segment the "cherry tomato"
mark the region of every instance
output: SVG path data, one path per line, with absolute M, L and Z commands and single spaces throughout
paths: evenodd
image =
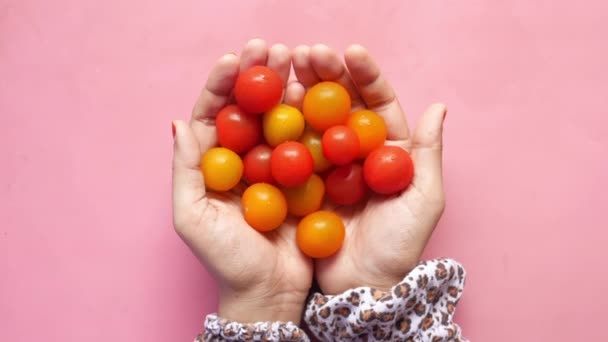
M 262 232 L 270 231 L 279 227 L 284 221 L 287 215 L 287 206 L 285 198 L 279 189 L 269 184 L 263 183 L 257 183 L 248 187 L 243 194 L 241 201 L 246 222 L 255 229 Z
M 288 188 L 284 188 L 283 191 L 287 201 L 288 209 L 289 213 L 295 216 L 304 216 L 320 209 L 325 191 L 325 186 L 323 180 L 318 175 L 314 174 L 303 184 L 295 187 Z
M 318 131 L 322 132 L 333 126 L 346 124 L 351 108 L 351 99 L 346 89 L 338 83 L 325 81 L 318 83 L 309 89 L 305 95 L 303 102 L 303 115 L 311 127 Z
M 228 191 L 238 184 L 241 178 L 243 171 L 243 164 L 240 157 L 235 152 L 223 147 L 217 147 L 209 150 L 202 156 L 200 167 L 203 174 L 205 185 L 208 189 L 219 191 Z
M 347 126 L 354 130 L 359 138 L 360 146 L 360 152 L 359 157 L 364 158 L 373 150 L 383 145 L 387 136 L 387 128 L 383 118 L 374 112 L 369 110 L 362 110 L 352 113 L 347 122 Z
M 272 109 L 263 116 L 263 130 L 266 141 L 270 146 L 276 146 L 287 141 L 295 141 L 299 139 L 304 129 L 305 125 L 304 118 L 300 111 L 296 108 L 285 104 L 279 104 Z
M 244 110 L 249 113 L 256 113 L 260 114 L 269 110 L 279 103 L 282 97 L 283 87 L 282 81 L 279 75 L 273 70 L 265 66 L 253 66 L 239 74 L 235 83 L 234 94 L 237 104 Z
M 414 168 L 412 160 L 408 152 L 401 148 L 396 146 L 382 146 L 370 152 L 364 163 L 363 172 L 364 178 L 367 184 L 374 192 L 387 195 L 396 193 L 403 190 L 408 187 L 412 180 L 414 172 Z
M 274 179 L 281 185 L 287 187 L 291 187 L 300 185 L 307 181 L 313 172 L 313 160 L 311 155 L 307 148 L 302 144 L 298 142 L 291 142 L 285 142 L 277 146 L 273 151 L 271 155 L 271 172 Z
M 356 163 L 341 166 L 331 171 L 327 177 L 325 182 L 327 195 L 334 203 L 341 205 L 352 205 L 362 200 L 367 193 L 368 189 L 363 176 L 362 166 Z
M 317 211 L 303 218 L 298 225 L 296 233 L 296 239 L 298 246 L 303 253 L 313 258 L 323 258 L 331 256 L 341 248 L 345 237 L 345 227 L 340 217 L 336 214 L 330 211 Z
M 229 149 L 237 153 L 243 153 L 247 151 L 257 144 L 260 140 L 262 135 L 262 125 L 259 117 L 251 114 L 245 113 L 242 109 L 235 105 L 229 105 L 220 110 L 216 117 L 216 124 L 218 140 L 220 145 Z
M 269 146 L 262 144 L 253 148 L 244 156 L 243 160 L 244 168 L 243 177 L 249 184 L 260 183 L 272 183 L 275 181 L 272 177 L 270 165 L 270 161 L 272 150 Z
M 344 165 L 350 163 L 359 155 L 360 149 L 358 137 L 354 130 L 345 126 L 335 126 L 330 128 L 323 134 L 322 141 L 323 154 L 329 161 L 337 165 Z
M 327 170 L 331 167 L 331 163 L 327 160 L 323 154 L 322 145 L 322 138 L 321 134 L 312 130 L 306 130 L 300 138 L 300 142 L 304 144 L 308 149 L 313 157 L 314 167 L 314 171 L 319 173 L 323 172 Z

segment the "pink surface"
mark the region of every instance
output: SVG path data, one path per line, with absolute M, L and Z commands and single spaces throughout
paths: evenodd
M 0 192 L 0 341 L 190 341 L 198 331 L 205 314 L 215 310 L 215 285 L 172 231 L 170 201 L 171 118 L 187 118 L 210 65 L 221 54 L 239 49 L 248 38 L 257 36 L 288 44 L 324 42 L 341 49 L 353 41 L 369 46 L 393 82 L 413 122 L 428 103 L 439 100 L 448 104 L 445 157 L 448 208 L 427 252 L 427 256 L 449 256 L 460 260 L 469 270 L 468 284 L 456 318 L 473 341 L 599 341 L 608 339 L 602 318 L 608 305 L 606 261 L 608 190 L 606 95 L 608 50 L 605 46 L 608 4 L 604 1 L 356 1 L 163 1 L 1 0 L 0 5 Z

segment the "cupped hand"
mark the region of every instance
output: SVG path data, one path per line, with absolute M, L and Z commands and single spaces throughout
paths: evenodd
M 299 82 L 307 88 L 321 81 L 335 81 L 345 86 L 352 98 L 353 110 L 367 108 L 382 116 L 388 128 L 387 144 L 398 146 L 410 152 L 414 163 L 415 174 L 411 185 L 402 193 L 391 197 L 374 196 L 366 203 L 357 207 L 343 207 L 335 209 L 344 220 L 346 227 L 346 237 L 342 249 L 332 257 L 315 261 L 315 277 L 324 294 L 337 294 L 354 287 L 369 286 L 386 290 L 400 282 L 407 273 L 415 267 L 444 209 L 444 196 L 442 178 L 442 127 L 447 108 L 440 104 L 431 105 L 423 115 L 412 134 L 409 130 L 405 115 L 393 90 L 366 49 L 358 45 L 351 46 L 346 50 L 343 63 L 334 50 L 324 45 L 316 45 L 312 47 L 300 46 L 295 49 L 292 56 L 294 70 Z
M 206 191 L 199 165 L 202 153 L 218 144 L 214 117 L 220 109 L 232 101 L 231 95 L 239 72 L 254 65 L 266 65 L 279 73 L 286 86 L 284 97 L 286 103 L 301 98 L 304 90 L 298 82 L 287 87 L 291 64 L 291 54 L 288 48 L 282 45 L 275 45 L 269 48 L 263 40 L 252 40 L 245 47 L 240 57 L 230 54 L 223 56 L 211 70 L 207 82 L 194 107 L 190 124 L 176 120 L 173 125 L 175 138 L 173 168 L 173 204 L 175 229 L 197 257 L 219 282 L 220 294 L 218 313 L 221 317 L 242 322 L 269 321 L 290 321 L 298 323 L 311 284 L 313 269 L 312 261 L 303 255 L 296 246 L 295 237 L 296 222 L 289 220 L 278 229 L 268 233 L 259 233 L 248 225 L 243 218 L 240 205 L 240 198 L 237 193 L 215 193 Z

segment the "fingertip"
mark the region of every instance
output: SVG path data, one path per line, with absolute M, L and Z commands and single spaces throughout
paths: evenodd
M 310 48 L 310 57 L 313 62 L 318 64 L 321 63 L 333 62 L 333 58 L 337 59 L 337 53 L 333 49 L 326 45 L 322 44 L 316 44 Z
M 270 50 L 279 53 L 283 53 L 290 54 L 290 51 L 288 47 L 284 44 L 280 43 L 276 43 L 271 46 Z
M 316 43 L 318 44 L 314 44 L 311 48 L 311 54 L 325 53 L 333 51 L 330 47 L 326 45 L 321 43 Z
M 290 71 L 291 63 L 291 52 L 287 46 L 283 44 L 274 44 L 268 51 L 268 57 L 267 66 L 272 69 L 279 73 L 280 76 L 284 85 L 286 85 L 288 80 Z
M 359 52 L 365 52 L 368 50 L 362 45 L 357 43 L 353 43 L 348 46 L 346 50 L 348 52 L 356 53 Z
M 442 119 L 443 119 L 446 117 L 447 113 L 447 106 L 444 104 L 440 102 L 437 102 L 430 105 L 428 110 L 431 112 L 436 113 L 436 115 L 441 115 Z
M 359 44 L 351 44 L 345 51 L 345 58 L 358 58 L 367 56 L 369 54 L 367 49 L 361 45 Z
M 285 102 L 286 104 L 296 108 L 301 109 L 303 99 L 306 91 L 304 86 L 298 81 L 294 81 L 289 83 L 286 89 L 285 96 Z
M 266 41 L 260 38 L 251 38 L 245 45 L 245 49 L 250 48 L 265 48 L 267 44 Z
M 447 107 L 444 103 L 438 102 L 436 102 L 430 105 L 430 106 L 433 110 L 441 112 L 445 112 L 447 111 Z
M 241 55 L 241 70 L 244 70 L 256 65 L 265 65 L 267 61 L 268 55 L 268 47 L 267 43 L 263 39 L 256 38 L 247 42 L 245 46 Z
M 304 87 L 301 83 L 297 81 L 294 81 L 289 83 L 287 88 L 293 92 L 303 93 L 305 92 L 305 88 Z
M 217 62 L 216 65 L 221 67 L 224 68 L 235 67 L 239 65 L 239 57 L 234 53 L 227 53 L 220 57 Z
M 299 62 L 299 64 L 303 64 L 304 61 L 309 57 L 310 53 L 310 47 L 306 45 L 300 45 L 296 47 L 295 47 L 293 51 L 293 54 L 294 62 Z
M 183 125 L 187 125 L 186 124 L 184 121 L 180 120 L 173 120 L 172 123 L 172 130 L 173 136 L 176 142 L 180 139 L 179 138 L 182 134 L 183 129 Z
M 293 50 L 292 59 L 292 63 L 295 74 L 298 80 L 306 87 L 312 86 L 319 81 L 319 78 L 311 64 L 311 58 L 310 56 L 311 50 L 310 46 L 306 45 L 299 45 Z

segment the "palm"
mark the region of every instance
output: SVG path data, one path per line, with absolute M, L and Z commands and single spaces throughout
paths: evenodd
M 393 91 L 367 52 L 361 46 L 354 46 L 348 49 L 345 55 L 346 68 L 334 51 L 323 45 L 317 45 L 311 48 L 304 46 L 296 48 L 293 58 L 294 68 L 300 82 L 308 88 L 320 80 L 337 81 L 348 89 L 353 101 L 353 108 L 368 108 L 383 116 L 388 128 L 388 144 L 400 146 L 411 153 L 415 167 L 415 176 L 411 186 L 403 193 L 394 197 L 375 196 L 359 207 L 344 207 L 336 209 L 346 224 L 346 237 L 342 249 L 331 258 L 315 260 L 315 277 L 322 291 L 327 294 L 336 294 L 351 288 L 361 286 L 389 287 L 400 281 L 416 264 L 443 210 L 443 194 L 441 174 L 441 126 L 445 109 L 440 105 L 433 106 L 425 113 L 415 133 L 411 136 L 403 113 Z
M 344 218 L 347 232 L 343 248 L 335 255 L 330 258 L 317 260 L 315 264 L 316 268 L 316 278 L 321 288 L 327 293 L 339 293 L 347 289 L 364 285 L 383 287 L 384 282 L 393 284 L 400 280 L 406 272 L 416 264 L 428 237 L 428 232 L 436 223 L 424 218 L 430 216 L 427 212 L 433 205 L 424 204 L 424 196 L 415 188 L 411 188 L 400 196 L 387 199 L 382 197 L 373 197 L 363 208 L 344 208 L 338 209 L 339 214 Z
M 221 260 L 221 263 L 206 263 L 217 278 L 229 282 L 229 286 L 235 290 L 247 287 L 256 287 L 270 283 L 278 290 L 285 292 L 291 291 L 306 292 L 310 286 L 312 275 L 312 262 L 300 253 L 295 243 L 295 224 L 289 220 L 278 229 L 268 233 L 261 234 L 250 227 L 243 218 L 240 205 L 240 198 L 235 194 L 219 194 L 209 193 L 200 204 L 193 207 L 192 213 L 202 213 L 198 224 L 190 235 L 191 249 L 204 260 Z

